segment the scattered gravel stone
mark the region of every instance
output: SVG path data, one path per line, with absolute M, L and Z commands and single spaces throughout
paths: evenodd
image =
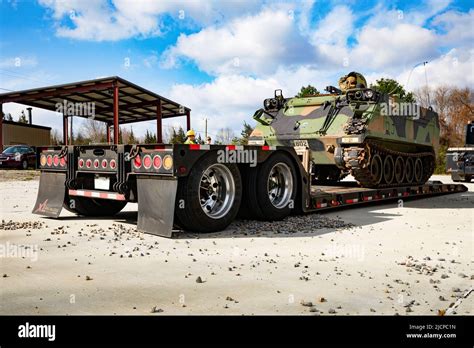
M 151 313 L 159 313 L 163 312 L 163 309 L 156 307 L 158 306 L 153 306 L 151 310 Z
M 41 229 L 44 227 L 44 223 L 39 221 L 38 221 L 16 222 L 12 220 L 7 221 L 3 220 L 2 220 L 0 224 L 0 230 L 8 230 L 29 229 Z
M 196 283 L 204 283 L 204 281 L 199 275 L 196 279 Z
M 94 280 L 93 279 L 93 278 L 87 275 L 86 277 L 86 281 Z
M 307 233 L 314 233 L 316 230 L 324 228 L 332 228 L 339 229 L 355 227 L 355 225 L 351 223 L 347 223 L 339 219 L 332 218 L 318 214 L 309 214 L 311 215 L 292 216 L 288 217 L 281 221 L 272 221 L 272 222 L 248 220 L 236 220 L 228 227 L 241 233 L 258 234 L 268 232 L 280 234 Z
M 330 314 L 335 314 L 336 312 L 336 310 L 331 308 L 330 308 L 328 312 Z
M 441 279 L 445 279 L 450 277 L 446 274 L 442 274 L 444 275 L 441 275 Z
M 305 301 L 303 300 L 300 302 L 302 306 L 308 307 L 312 307 L 313 305 L 314 304 L 310 301 Z

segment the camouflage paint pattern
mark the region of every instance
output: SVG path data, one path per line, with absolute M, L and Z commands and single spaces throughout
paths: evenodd
M 402 116 L 394 116 L 384 111 L 389 104 L 389 96 L 374 94 L 378 97 L 364 102 L 356 101 L 346 92 L 339 95 L 331 94 L 300 98 L 296 97 L 285 99 L 280 110 L 268 111 L 274 118 L 265 115 L 260 108 L 253 117 L 258 122 L 249 140 L 256 140 L 268 145 L 291 146 L 299 146 L 303 145 L 309 147 L 312 161 L 317 165 L 335 165 L 334 156 L 334 148 L 339 145 L 337 141 L 345 137 L 361 136 L 362 141 L 367 138 L 375 140 L 382 145 L 394 150 L 413 153 L 433 150 L 437 153 L 439 141 L 439 130 L 438 115 L 433 111 L 421 108 L 410 114 Z M 353 93 L 358 90 L 365 92 L 368 88 L 348 90 Z M 331 110 L 335 112 L 327 120 Z M 327 127 L 321 132 L 325 121 Z

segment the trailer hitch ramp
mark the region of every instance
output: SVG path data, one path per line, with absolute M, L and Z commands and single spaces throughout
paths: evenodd
M 156 176 L 143 176 L 141 175 L 137 177 L 138 205 L 138 216 L 137 227 L 139 231 L 165 237 L 171 237 L 173 226 L 175 202 L 178 183 L 177 179 L 173 178 L 167 178 Z

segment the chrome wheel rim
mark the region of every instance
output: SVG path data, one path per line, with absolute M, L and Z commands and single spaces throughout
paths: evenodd
M 222 164 L 213 164 L 206 169 L 202 175 L 200 180 L 199 195 L 199 201 L 202 209 L 207 216 L 213 219 L 219 219 L 225 216 L 232 207 L 235 199 L 235 183 L 234 178 L 229 168 Z
M 267 182 L 267 191 L 269 199 L 272 204 L 275 208 L 281 209 L 285 207 L 290 203 L 293 192 L 293 178 L 290 167 L 284 163 L 276 163 L 270 171 Z

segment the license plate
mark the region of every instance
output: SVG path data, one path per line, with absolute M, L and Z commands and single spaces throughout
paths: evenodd
M 104 178 L 100 177 L 94 179 L 94 188 L 100 190 L 109 190 L 110 184 L 110 179 L 108 178 Z

